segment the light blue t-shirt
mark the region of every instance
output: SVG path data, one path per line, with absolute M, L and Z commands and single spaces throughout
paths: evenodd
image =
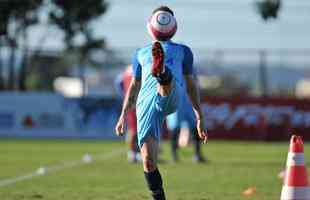
M 184 80 L 183 75 L 189 75 L 193 74 L 193 54 L 190 48 L 184 45 L 175 43 L 171 41 L 167 41 L 165 42 L 161 42 L 165 55 L 165 66 L 170 69 L 171 72 L 176 83 L 182 88 L 184 88 Z M 151 73 L 152 63 L 152 44 L 145 47 L 137 50 L 134 55 L 132 63 L 133 67 L 133 74 L 136 80 L 141 80 L 142 82 L 140 92 L 137 101 L 137 105 L 139 105 L 139 102 L 142 101 L 151 95 L 154 95 L 157 90 L 157 80 L 153 77 Z

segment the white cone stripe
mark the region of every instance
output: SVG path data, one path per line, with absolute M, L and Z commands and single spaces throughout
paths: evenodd
M 310 200 L 310 188 L 308 187 L 295 187 L 283 186 L 281 194 L 281 200 Z
M 286 166 L 290 167 L 293 166 L 303 166 L 305 165 L 304 160 L 304 153 L 295 153 L 289 152 L 288 154 Z

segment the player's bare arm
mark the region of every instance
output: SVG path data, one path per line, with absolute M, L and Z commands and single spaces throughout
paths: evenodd
M 193 76 L 194 75 L 184 75 L 184 78 L 186 82 L 187 88 L 187 92 L 190 99 L 192 103 L 193 109 L 196 117 L 197 123 L 197 130 L 200 138 L 206 143 L 208 139 L 207 133 L 205 128 L 204 119 L 204 115 L 201 108 L 200 99 L 200 95 L 199 90 L 197 86 L 196 81 Z
M 124 127 L 125 117 L 127 112 L 129 108 L 133 107 L 135 103 L 140 89 L 141 81 L 137 80 L 134 78 L 132 78 L 131 82 L 125 97 L 124 100 L 122 108 L 121 114 L 115 128 L 116 134 L 120 136 L 124 134 Z

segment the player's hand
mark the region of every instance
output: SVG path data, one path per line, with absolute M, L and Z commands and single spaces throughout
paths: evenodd
M 197 120 L 197 128 L 198 134 L 201 140 L 203 140 L 203 143 L 207 143 L 208 139 L 208 135 L 203 122 L 202 120 Z
M 118 136 L 123 136 L 124 134 L 124 125 L 125 121 L 124 117 L 121 116 L 118 121 L 115 128 L 115 131 Z

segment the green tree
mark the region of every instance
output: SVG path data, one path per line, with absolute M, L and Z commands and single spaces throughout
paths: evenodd
M 57 25 L 65 34 L 64 41 L 66 45 L 66 50 L 73 50 L 79 54 L 79 58 L 78 60 L 80 72 L 80 77 L 83 83 L 83 95 L 85 92 L 85 83 L 84 70 L 83 65 L 89 51 L 94 48 L 105 48 L 104 38 L 95 38 L 93 33 L 93 29 L 92 22 L 98 19 L 107 11 L 108 5 L 107 1 L 101 0 L 87 0 L 79 1 L 57 0 L 52 0 L 55 6 L 53 10 L 50 14 L 50 18 L 52 23 Z M 73 40 L 78 36 L 82 37 L 84 41 L 82 45 L 77 45 Z
M 266 21 L 270 19 L 271 18 L 277 18 L 279 10 L 280 10 L 281 6 L 282 5 L 281 0 L 261 0 L 257 2 L 256 1 L 256 6 L 258 10 L 259 13 L 263 19 L 264 20 Z
M 2 59 L 1 60 L 2 54 L 1 49 L 0 50 L 0 91 L 5 89 L 4 80 L 3 68 L 3 64 Z M 0 45 L 1 43 L 2 38 L 1 40 L 1 34 L 0 37 Z M 0 21 L 0 25 L 1 27 L 1 23 Z M 0 46 L 1 47 L 1 44 Z
M 98 19 L 106 12 L 108 5 L 106 1 L 102 0 L 85 0 L 81 1 L 65 0 L 0 0 L 0 47 L 7 46 L 10 48 L 10 53 L 8 65 L 9 67 L 9 73 L 5 80 L 7 80 L 6 88 L 12 90 L 17 87 L 22 90 L 26 90 L 26 78 L 28 77 L 27 73 L 31 73 L 31 69 L 28 68 L 29 57 L 37 57 L 43 49 L 44 39 L 38 37 L 38 41 L 42 41 L 40 46 L 32 50 L 32 56 L 29 52 L 27 32 L 31 26 L 40 23 L 39 18 L 39 12 L 41 7 L 48 7 L 49 17 L 48 21 L 50 25 L 55 25 L 65 33 L 64 41 L 66 45 L 66 50 L 70 51 L 72 50 L 79 53 L 79 64 L 81 67 L 90 49 L 97 48 L 102 48 L 105 46 L 104 39 L 100 38 L 95 38 L 93 34 L 93 28 L 91 24 L 94 20 Z M 2 53 L 0 48 L 0 89 L 4 87 L 3 63 Z M 19 75 L 17 75 L 16 68 L 16 56 L 17 50 L 22 52 L 22 60 L 20 64 L 20 68 Z M 85 42 L 81 45 L 77 45 L 74 41 L 77 36 L 82 36 Z M 84 81 L 82 66 L 81 69 L 81 77 Z M 18 85 L 16 79 L 19 78 Z
M 7 78 L 7 89 L 12 90 L 16 88 L 17 86 L 16 78 L 19 76 L 21 79 L 19 86 L 21 89 L 25 89 L 24 86 L 25 73 L 27 54 L 28 50 L 27 41 L 27 28 L 37 23 L 38 23 L 38 9 L 41 5 L 43 1 L 41 0 L 0 0 L 0 37 L 0 47 L 5 45 L 10 48 L 9 69 L 9 74 Z M 25 46 L 22 47 L 23 55 L 21 70 L 21 74 L 17 75 L 15 71 L 16 59 L 16 51 L 20 47 L 19 38 Z M 0 65 L 0 74 L 2 74 L 3 65 Z M 0 62 L 1 64 L 4 62 Z

